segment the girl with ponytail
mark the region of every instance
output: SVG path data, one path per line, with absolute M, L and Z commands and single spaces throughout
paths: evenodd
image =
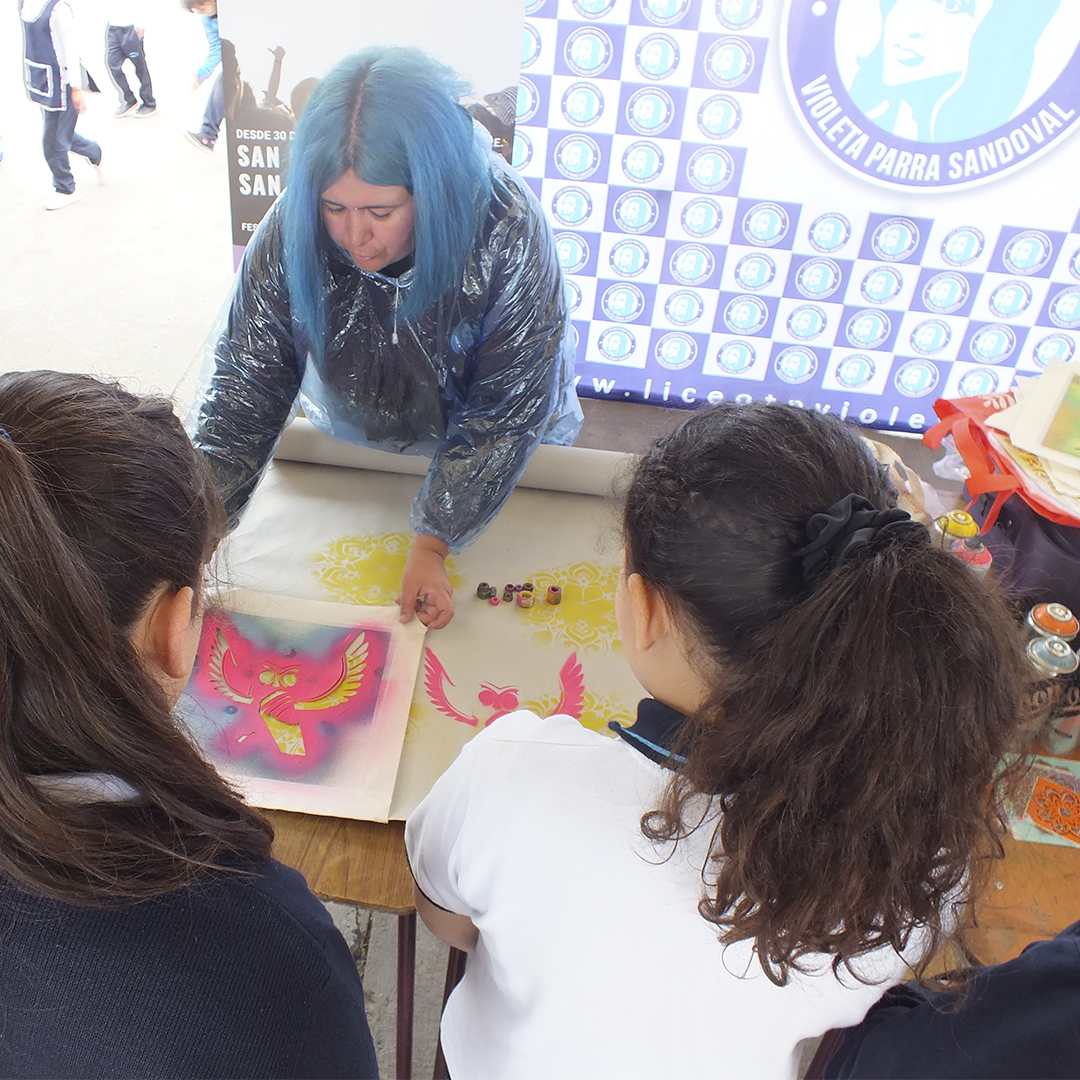
M 190 674 L 200 633 L 203 572 L 227 526 L 212 478 L 165 400 L 142 399 L 88 377 L 44 371 L 0 376 L 0 921 L 4 929 L 0 984 L 0 1076 L 325 1076 L 344 1062 L 352 1075 L 376 1075 L 358 975 L 344 943 L 300 876 L 269 859 L 273 830 L 204 760 L 170 712 Z
M 648 692 L 633 726 L 611 725 L 619 739 L 606 740 L 565 717 L 504 716 L 475 738 L 409 821 L 407 838 L 421 913 L 439 936 L 472 954 L 444 1015 L 442 1043 L 453 1075 L 796 1076 L 799 1041 L 854 1022 L 912 966 L 918 973 L 954 931 L 978 861 L 996 851 L 998 826 L 991 796 L 1003 755 L 1016 741 L 1027 671 L 1013 618 L 989 585 L 929 541 L 927 530 L 895 507 L 896 493 L 863 441 L 831 417 L 779 404 L 723 405 L 696 413 L 639 461 L 624 510 L 625 565 L 615 601 L 620 631 L 632 670 Z

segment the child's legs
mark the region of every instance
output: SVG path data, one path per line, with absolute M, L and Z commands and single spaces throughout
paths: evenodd
M 132 64 L 140 84 L 140 96 L 144 105 L 151 107 L 156 107 L 156 102 L 153 93 L 151 79 L 145 55 L 144 42 L 137 35 L 133 35 L 134 39 L 128 57 Z M 135 42 L 139 45 L 136 51 Z
M 102 152 L 99 144 L 92 140 L 85 138 L 77 132 L 73 132 L 70 148 L 71 152 L 76 153 L 88 159 L 92 164 L 97 165 L 101 160 Z
M 223 80 L 221 71 L 219 70 L 210 93 L 205 110 L 200 132 L 212 141 L 218 138 L 219 129 L 224 116 Z
M 56 191 L 65 194 L 71 194 L 75 188 L 74 178 L 70 168 L 69 152 L 72 147 L 77 112 L 71 102 L 70 91 L 68 91 L 67 106 L 63 111 L 43 110 L 43 150 L 45 159 L 53 175 L 53 184 Z
M 109 25 L 108 30 L 107 66 L 125 104 L 131 105 L 135 103 L 136 99 L 130 87 L 123 69 L 124 62 L 127 57 L 124 48 L 124 37 L 127 27 L 120 27 Z

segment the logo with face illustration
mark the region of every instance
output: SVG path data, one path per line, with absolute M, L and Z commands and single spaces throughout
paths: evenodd
M 1080 44 L 1080 23 L 1066 0 L 787 0 L 783 17 L 784 70 L 790 99 L 809 139 L 837 165 L 875 184 L 911 191 L 960 189 L 991 180 L 1021 168 L 1058 146 L 1076 128 L 1080 113 L 1080 82 L 1074 75 L 1074 57 Z

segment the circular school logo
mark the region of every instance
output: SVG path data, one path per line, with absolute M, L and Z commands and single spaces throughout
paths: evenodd
M 1032 290 L 1026 282 L 1014 279 L 1005 282 L 997 286 L 989 298 L 988 305 L 992 313 L 1002 319 L 1010 319 L 1021 313 L 1029 307 L 1033 298 Z
M 670 295 L 665 304 L 664 313 L 669 322 L 679 326 L 688 326 L 700 319 L 704 311 L 704 303 L 702 298 L 698 293 L 687 290 L 681 290 Z
M 686 334 L 678 332 L 672 332 L 663 335 L 656 344 L 654 351 L 656 360 L 665 368 L 672 370 L 679 370 L 687 367 L 694 363 L 698 354 L 698 346 L 694 339 Z
M 1068 264 L 1070 275 L 1077 279 L 1080 279 L 1080 247 L 1073 254 Z
M 638 140 L 628 146 L 622 157 L 622 168 L 625 175 L 634 182 L 646 183 L 655 180 L 661 173 L 664 163 L 663 155 L 659 147 L 652 143 Z
M 724 149 L 707 147 L 696 150 L 688 160 L 686 172 L 688 181 L 697 190 L 712 193 L 720 192 L 730 183 L 735 171 L 734 161 Z
M 752 73 L 755 62 L 755 57 L 752 47 L 744 40 L 737 37 L 722 37 L 714 42 L 708 49 L 704 58 L 704 67 L 707 78 L 716 85 L 725 89 L 737 87 L 748 79 Z
M 982 327 L 973 335 L 969 343 L 969 350 L 973 358 L 978 362 L 992 364 L 1008 359 L 1012 354 L 1016 345 L 1016 337 L 1014 331 L 1006 325 L 990 324 Z
M 536 28 L 526 22 L 524 25 L 521 58 L 521 67 L 526 68 L 532 65 L 540 55 L 542 44 L 541 38 Z
M 715 0 L 715 11 L 718 21 L 730 30 L 743 31 L 754 23 L 760 14 L 763 0 Z
M 808 260 L 800 266 L 795 279 L 795 284 L 799 293 L 808 299 L 823 300 L 835 293 L 843 282 L 842 273 L 838 264 L 829 259 L 820 258 Z
M 742 232 L 747 241 L 753 244 L 769 247 L 779 244 L 787 235 L 790 224 L 787 212 L 777 204 L 769 202 L 757 203 L 748 209 L 742 218 Z
M 876 372 L 875 362 L 867 355 L 855 353 L 848 356 L 841 361 L 836 368 L 835 377 L 838 383 L 843 387 L 850 390 L 860 389 L 870 383 Z
M 522 131 L 515 131 L 514 135 L 511 164 L 515 168 L 520 168 L 528 164 L 532 160 L 533 152 L 533 144 L 527 135 Z
M 1043 338 L 1035 345 L 1032 351 L 1032 360 L 1041 368 L 1045 368 L 1050 362 L 1068 362 L 1075 353 L 1075 341 L 1069 334 L 1054 334 Z
M 973 368 L 966 371 L 958 381 L 957 390 L 958 395 L 962 397 L 982 396 L 995 393 L 999 387 L 999 373 L 993 369 L 981 368 Z
M 737 264 L 734 273 L 735 278 L 739 286 L 749 291 L 755 291 L 765 287 L 771 283 L 776 274 L 776 265 L 770 257 L 761 253 L 754 253 L 743 257 Z
M 700 132 L 710 138 L 719 139 L 727 138 L 735 132 L 741 121 L 741 109 L 736 100 L 728 95 L 714 95 L 701 104 L 697 116 L 697 124 Z
M 953 313 L 964 306 L 970 293 L 968 282 L 962 275 L 950 272 L 945 272 L 932 276 L 923 289 L 922 300 L 928 310 L 941 314 Z
M 616 242 L 609 253 L 609 263 L 611 267 L 620 277 L 634 277 L 639 275 L 647 268 L 649 261 L 649 253 L 647 247 L 638 240 L 627 239 Z
M 598 19 L 603 17 L 611 11 L 615 5 L 615 0 L 573 0 L 573 8 L 583 17 L 589 19 Z
M 1080 287 L 1069 287 L 1057 293 L 1051 301 L 1049 307 L 1049 316 L 1054 325 L 1066 329 L 1077 329 L 1080 325 Z
M 872 269 L 865 275 L 860 286 L 860 291 L 864 299 L 874 304 L 883 304 L 892 300 L 899 294 L 903 287 L 903 279 L 900 273 L 896 268 L 887 266 L 880 266 Z
M 818 252 L 829 253 L 837 251 L 845 245 L 851 236 L 851 223 L 845 216 L 837 213 L 830 213 L 819 216 L 810 226 L 808 237 L 810 243 Z
M 894 378 L 894 385 L 901 394 L 908 397 L 921 397 L 933 391 L 939 383 L 940 374 L 936 366 L 928 361 L 920 360 L 911 360 L 901 365 Z
M 540 102 L 540 94 L 535 84 L 529 79 L 522 77 L 518 87 L 515 111 L 515 123 L 527 123 L 537 112 Z
M 882 222 L 874 231 L 871 243 L 872 249 L 879 258 L 891 261 L 902 261 L 913 255 L 919 244 L 920 236 L 917 224 L 906 218 L 891 218 Z
M 700 245 L 688 244 L 680 247 L 672 254 L 669 265 L 672 276 L 682 284 L 694 286 L 702 285 L 712 274 L 715 268 L 715 258 L 709 249 Z
M 601 306 L 607 317 L 615 321 L 627 322 L 637 319 L 644 311 L 646 302 L 644 294 L 637 286 L 624 282 L 610 286 L 604 293 L 601 300 Z
M 588 26 L 576 29 L 567 37 L 564 47 L 564 59 L 571 71 L 578 75 L 586 77 L 595 77 L 602 73 L 610 64 L 613 53 L 612 41 L 601 28 Z
M 601 116 L 604 106 L 604 99 L 599 89 L 591 83 L 578 82 L 571 85 L 564 94 L 561 101 L 562 112 L 565 119 L 571 124 L 578 127 L 588 127 L 595 123 Z
M 601 152 L 597 143 L 591 137 L 581 134 L 575 134 L 563 138 L 556 146 L 554 156 L 556 166 L 563 175 L 570 179 L 583 180 L 593 175 L 601 164 Z
M 964 266 L 974 261 L 983 251 L 985 244 L 984 234 L 977 228 L 966 226 L 952 230 L 945 238 L 941 247 L 941 255 L 944 260 L 954 266 Z
M 655 25 L 667 26 L 676 24 L 682 20 L 688 12 L 690 7 L 690 0 L 640 0 L 640 9 L 645 18 Z
M 597 347 L 599 351 L 606 359 L 616 362 L 622 362 L 631 356 L 635 349 L 636 343 L 634 336 L 628 329 L 620 328 L 609 328 L 601 332 L 597 340 Z
M 1053 245 L 1050 239 L 1045 233 L 1035 230 L 1027 230 L 1017 234 L 1008 241 L 1002 255 L 1002 259 L 1006 267 L 1014 273 L 1029 275 L 1037 273 L 1048 263 L 1053 254 Z
M 787 322 L 787 328 L 790 335 L 800 341 L 807 341 L 815 339 L 826 329 L 827 319 L 825 312 L 820 308 L 814 305 L 804 305 L 794 309 L 789 315 Z
M 687 203 L 682 212 L 680 220 L 684 231 L 688 234 L 697 238 L 704 238 L 712 235 L 719 229 L 723 219 L 722 209 L 718 203 L 711 199 L 703 198 L 696 198 Z
M 646 36 L 639 45 L 635 54 L 635 63 L 638 71 L 643 77 L 653 80 L 663 80 L 669 78 L 678 66 L 680 55 L 678 44 L 669 34 L 655 33 Z
M 555 248 L 558 260 L 562 269 L 568 273 L 576 273 L 583 269 L 589 260 L 590 250 L 588 245 L 582 237 L 576 233 L 562 232 L 555 235 Z
M 571 186 L 562 188 L 556 192 L 552 200 L 552 213 L 555 219 L 561 224 L 572 227 L 581 225 L 588 219 L 592 211 L 592 200 L 588 193 L 583 189 Z
M 925 355 L 931 355 L 938 352 L 950 343 L 951 337 L 951 327 L 946 323 L 939 320 L 927 320 L 917 325 L 913 330 L 909 339 L 911 348 L 916 352 Z
M 583 298 L 582 292 L 580 286 L 572 279 L 568 277 L 564 277 L 564 286 L 568 309 L 571 313 L 576 311 L 580 308 Z
M 670 95 L 662 89 L 649 87 L 635 91 L 629 98 L 626 109 L 627 122 L 634 131 L 643 135 L 658 135 L 671 124 L 675 114 L 674 102 Z
M 741 374 L 752 366 L 756 358 L 755 348 L 748 342 L 736 340 L 727 342 L 719 349 L 716 360 L 718 366 L 724 371 L 730 374 Z
M 762 329 L 768 318 L 768 307 L 762 300 L 754 296 L 737 296 L 727 304 L 723 314 L 723 321 L 728 330 L 734 333 L 753 334 Z
M 782 47 L 789 97 L 809 138 L 836 164 L 874 184 L 916 192 L 965 188 L 1014 171 L 1054 148 L 1076 128 L 1080 110 L 1080 24 L 1061 0 L 833 0 L 829 3 L 787 0 L 783 14 Z
M 542 9 L 547 0 L 526 0 L 525 8 L 525 12 L 527 15 L 531 15 L 535 14 Z
M 659 217 L 659 207 L 656 201 L 649 193 L 642 191 L 629 191 L 619 196 L 613 207 L 613 215 L 617 225 L 622 231 L 630 233 L 644 233 L 654 227 Z
M 784 349 L 776 358 L 773 365 L 776 375 L 783 381 L 790 384 L 802 384 L 813 378 L 818 369 L 818 361 L 815 353 L 811 349 L 796 346 Z
M 874 349 L 882 345 L 887 339 L 891 331 L 891 323 L 885 312 L 875 309 L 863 309 L 852 315 L 846 324 L 845 333 L 848 341 L 851 345 L 863 348 Z

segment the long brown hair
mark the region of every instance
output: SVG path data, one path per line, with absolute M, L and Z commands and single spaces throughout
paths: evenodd
M 779 984 L 807 953 L 831 953 L 835 967 L 883 944 L 904 950 L 916 926 L 927 934 L 922 965 L 950 933 L 951 900 L 963 892 L 975 856 L 994 851 L 1000 827 L 990 795 L 1003 756 L 1017 737 L 1023 689 L 1029 681 L 1015 622 L 994 589 L 912 527 L 889 531 L 841 558 L 819 583 L 805 583 L 796 551 L 807 543 L 807 519 L 856 492 L 880 510 L 895 506 L 896 493 L 860 438 L 829 416 L 778 404 L 724 405 L 696 414 L 643 458 L 631 483 L 623 518 L 628 567 L 658 589 L 693 646 L 713 691 L 685 732 L 686 765 L 672 779 L 661 806 L 643 818 L 643 831 L 655 841 L 677 841 L 700 825 L 695 795 L 717 796 L 723 814 L 714 834 L 701 914 L 720 928 L 721 941 L 753 940 L 766 973 Z
M 208 473 L 165 399 L 139 399 L 117 386 L 83 376 L 41 371 L 0 376 L 0 588 L 0 874 L 31 892 L 73 902 L 95 903 L 160 895 L 190 882 L 209 869 L 237 869 L 269 852 L 272 831 L 268 823 L 235 794 L 177 726 L 161 687 L 140 665 L 129 634 L 160 587 L 201 589 L 203 571 L 225 530 L 224 513 Z M 138 800 L 74 802 L 34 778 L 80 773 L 111 773 L 139 791 Z

